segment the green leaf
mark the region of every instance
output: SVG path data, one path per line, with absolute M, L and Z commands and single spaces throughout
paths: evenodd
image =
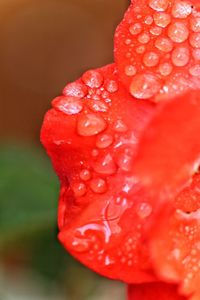
M 46 156 L 40 149 L 30 149 L 25 147 L 13 146 L 1 146 L 0 149 L 0 247 L 7 241 L 11 241 L 18 238 L 19 235 L 29 235 L 30 233 L 39 229 L 48 227 L 53 224 L 56 224 L 57 204 L 57 200 L 59 191 L 58 186 L 58 181 Z

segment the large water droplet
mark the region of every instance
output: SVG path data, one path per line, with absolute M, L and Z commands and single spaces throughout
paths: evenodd
M 82 77 L 83 82 L 89 87 L 92 88 L 98 88 L 102 86 L 104 78 L 103 77 L 101 73 L 97 71 L 93 70 L 88 70 L 90 71 L 85 72 Z
M 90 113 L 92 114 L 84 114 L 80 116 L 79 117 L 77 123 L 77 131 L 79 135 L 84 136 L 92 136 L 96 135 L 101 132 L 105 130 L 107 126 L 106 122 L 100 115 L 94 114 Z
M 63 95 L 68 96 L 76 97 L 80 98 L 84 98 L 87 94 L 88 90 L 86 86 L 84 84 L 76 82 L 72 82 L 74 83 L 69 83 L 63 90 Z
M 131 77 L 135 75 L 136 75 L 137 71 L 136 67 L 132 65 L 129 65 L 125 67 L 125 73 L 126 75 Z
M 161 85 L 160 79 L 154 74 L 152 73 L 146 73 L 142 74 L 139 74 L 135 76 L 132 80 L 130 87 L 130 91 L 131 95 L 138 99 L 148 99 L 152 97 L 158 93 L 160 89 Z
M 172 53 L 172 61 L 175 66 L 180 67 L 184 66 L 189 62 L 190 54 L 189 49 L 185 47 L 177 47 Z
M 187 18 L 192 12 L 192 5 L 190 3 L 183 1 L 176 1 L 173 6 L 172 9 L 172 13 L 173 17 L 178 18 Z
M 190 19 L 190 26 L 193 32 L 198 32 L 196 33 L 200 32 L 200 17 L 194 17 Z
M 150 216 L 152 212 L 152 208 L 150 204 L 143 202 L 144 203 L 140 203 L 137 207 L 137 213 L 139 217 L 143 219 L 148 217 Z
M 165 28 L 171 23 L 171 16 L 169 14 L 162 12 L 158 12 L 153 15 L 153 16 L 155 24 L 160 27 Z
M 100 178 L 96 178 L 92 180 L 91 179 L 90 186 L 91 190 L 95 193 L 100 194 L 105 193 L 107 189 L 107 185 L 105 180 Z
M 158 11 L 165 11 L 168 7 L 169 4 L 169 0 L 149 0 L 149 5 L 153 10 Z
M 75 182 L 72 186 L 72 189 L 74 193 L 75 197 L 81 197 L 85 195 L 87 191 L 86 185 L 85 184 L 81 182 L 77 182 L 76 184 Z
M 189 69 L 190 76 L 191 75 L 196 77 L 200 77 L 200 65 L 195 65 L 193 66 Z
M 172 51 L 173 47 L 173 42 L 168 38 L 164 37 L 160 37 L 159 39 L 158 37 L 155 43 L 155 47 L 161 51 L 167 53 Z
M 129 29 L 129 30 L 132 35 L 136 35 L 140 33 L 141 33 L 142 29 L 142 25 L 139 23 L 134 23 L 136 24 L 132 24 Z
M 157 36 L 161 35 L 162 32 L 162 28 L 157 26 L 154 26 L 150 28 L 150 33 L 155 36 Z
M 159 58 L 158 54 L 152 51 L 150 52 L 146 52 L 143 58 L 143 63 L 144 61 L 145 66 L 150 67 L 156 66 L 159 62 Z
M 111 175 L 116 173 L 117 169 L 116 165 L 111 155 L 112 154 L 107 154 L 99 159 L 99 160 L 95 162 L 94 166 L 94 170 L 98 173 L 104 175 Z
M 170 75 L 173 69 L 173 66 L 169 63 L 166 62 L 166 63 L 161 64 L 159 67 L 159 71 L 162 76 L 166 76 Z
M 64 113 L 68 115 L 72 115 L 77 114 L 83 110 L 83 102 L 79 98 L 68 96 L 62 96 L 55 98 L 52 103 L 53 107 Z
M 146 44 L 150 41 L 150 37 L 148 33 L 145 32 L 141 34 L 138 36 L 138 42 L 140 42 L 142 44 Z
M 98 135 L 96 140 L 96 144 L 97 148 L 102 149 L 109 147 L 113 142 L 113 136 L 110 134 L 100 134 L 102 135 Z
M 194 33 L 190 35 L 190 39 L 189 40 L 192 47 L 196 48 L 200 48 L 200 33 Z
M 81 169 L 80 175 L 79 175 L 81 180 L 86 181 L 90 180 L 91 178 L 91 172 L 87 169 L 83 169 L 82 171 Z
M 117 81 L 113 80 L 110 80 L 106 82 L 105 85 L 105 89 L 110 93 L 114 93 L 118 91 L 118 85 Z
M 168 29 L 168 35 L 171 39 L 173 41 L 177 43 L 181 43 L 187 40 L 187 39 L 189 35 L 189 31 L 187 27 L 184 23 L 180 22 L 176 22 L 172 24 L 171 24 Z

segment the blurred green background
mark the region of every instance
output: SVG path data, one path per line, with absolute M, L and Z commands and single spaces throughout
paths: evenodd
M 122 17 L 129 1 L 123 0 L 0 0 L 0 137 L 0 300 L 67 300 L 119 300 L 125 299 L 123 285 L 100 277 L 83 267 L 66 253 L 57 241 L 57 227 L 56 220 L 59 185 L 50 163 L 39 142 L 39 133 L 44 113 L 50 106 L 50 100 L 60 93 L 66 83 L 79 77 L 82 72 L 89 68 L 94 68 L 112 62 L 113 58 L 112 50 L 114 29 Z

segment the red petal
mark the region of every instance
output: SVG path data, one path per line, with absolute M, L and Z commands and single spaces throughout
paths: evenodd
M 200 66 L 199 62 L 200 58 L 200 44 L 199 11 L 197 1 L 167 0 L 160 1 L 154 0 L 133 0 L 123 20 L 116 30 L 115 39 L 115 59 L 119 69 L 119 74 L 120 78 L 130 93 L 135 97 L 139 99 L 153 99 L 153 101 L 157 101 L 164 97 L 169 97 L 169 94 L 173 96 L 179 94 L 188 89 L 198 88 L 200 81 Z
M 128 288 L 128 300 L 179 300 L 186 300 L 188 299 L 184 297 L 179 295 L 177 290 L 177 286 L 170 284 L 158 282 L 154 283 L 149 283 L 137 285 L 129 285 Z
M 83 263 L 97 272 L 109 277 L 123 280 L 129 282 L 141 282 L 155 279 L 154 278 L 146 242 L 141 235 L 142 227 L 151 212 L 151 207 L 146 203 L 139 185 L 130 172 L 140 136 L 146 126 L 154 114 L 154 106 L 146 102 L 135 100 L 123 87 L 118 81 L 118 76 L 115 66 L 111 65 L 101 69 L 86 72 L 81 79 L 65 88 L 63 97 L 56 98 L 53 102 L 54 109 L 50 110 L 46 115 L 42 129 L 41 138 L 52 160 L 53 164 L 61 182 L 61 190 L 59 206 L 59 238 L 68 251 Z
M 192 183 L 181 192 L 177 197 L 174 204 L 176 209 L 170 214 L 163 213 L 160 220 L 159 228 L 156 228 L 153 236 L 152 247 L 152 251 L 155 262 L 155 264 L 158 274 L 165 280 L 173 280 L 177 282 L 181 282 L 181 292 L 188 296 L 191 295 L 190 300 L 196 300 L 200 299 L 200 290 L 199 286 L 200 278 L 200 231 L 200 196 L 199 185 L 200 175 L 199 173 L 194 176 Z

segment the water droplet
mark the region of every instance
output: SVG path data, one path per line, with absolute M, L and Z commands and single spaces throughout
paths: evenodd
M 192 53 L 195 60 L 200 60 L 200 49 L 194 49 Z
M 153 17 L 151 16 L 146 16 L 145 18 L 145 22 L 144 20 L 145 24 L 150 25 L 153 23 Z
M 87 101 L 87 105 L 92 111 L 97 112 L 107 112 L 109 108 L 108 107 L 103 101 L 97 100 L 89 100 L 91 101 Z
M 102 149 L 109 147 L 113 142 L 113 136 L 110 134 L 100 134 L 102 135 L 98 135 L 96 140 L 96 144 L 97 148 Z
M 96 114 L 92 114 L 92 113 L 90 114 L 84 114 L 80 116 L 79 117 L 77 123 L 77 131 L 79 135 L 84 136 L 92 136 L 96 135 L 101 132 L 105 130 L 107 126 L 106 121 L 100 116 Z
M 132 35 L 136 35 L 140 33 L 141 33 L 142 29 L 142 25 L 139 23 L 134 23 L 136 24 L 132 24 L 129 28 L 129 30 Z
M 167 53 L 172 51 L 173 47 L 173 42 L 168 38 L 164 37 L 161 37 L 157 38 L 157 39 L 155 43 L 155 47 L 161 51 Z
M 200 77 L 200 65 L 195 65 L 193 66 L 189 69 L 190 76 L 191 75 L 196 77 Z
M 126 149 L 124 152 L 119 155 L 117 159 L 117 163 L 119 167 L 122 171 L 129 172 L 131 170 L 133 163 L 133 156 L 131 151 L 129 150 L 131 149 Z
M 113 80 L 110 80 L 106 82 L 105 85 L 105 89 L 110 93 L 114 93 L 118 91 L 118 85 L 117 81 Z
M 196 48 L 200 48 L 200 33 L 194 33 L 190 35 L 190 39 L 189 40 L 192 47 Z
M 169 63 L 166 62 L 166 63 L 161 64 L 159 67 L 159 71 L 162 76 L 166 76 L 170 75 L 173 69 L 173 66 Z
M 190 54 L 189 49 L 185 47 L 177 47 L 172 53 L 172 61 L 175 66 L 180 67 L 184 66 L 189 62 Z
M 128 128 L 124 122 L 120 119 L 118 119 L 114 124 L 114 126 L 113 127 L 115 131 L 119 133 L 123 133 L 127 132 Z
M 83 109 L 83 101 L 78 98 L 70 96 L 62 96 L 55 98 L 52 103 L 52 106 L 56 109 L 57 109 L 62 112 L 68 115 L 72 115 L 80 113 Z
M 146 48 L 144 47 L 146 46 L 140 46 L 136 48 L 136 53 L 141 54 L 143 54 L 144 53 Z
M 84 84 L 76 82 L 72 82 L 74 83 L 69 83 L 63 90 L 63 95 L 68 96 L 76 97 L 80 98 L 84 98 L 87 94 L 88 90 L 86 86 Z
M 82 171 L 81 169 L 80 175 L 79 175 L 81 180 L 86 181 L 90 180 L 91 178 L 91 172 L 87 169 L 83 169 Z
M 165 28 L 171 23 L 171 16 L 169 14 L 162 12 L 158 12 L 153 15 L 153 16 L 155 24 L 160 27 Z
M 90 246 L 89 247 L 89 242 L 83 238 L 78 238 L 74 237 L 72 242 L 71 245 L 74 251 L 78 252 L 79 253 L 85 252 L 89 250 Z
M 93 179 L 90 183 L 90 187 L 93 192 L 99 194 L 105 193 L 107 189 L 107 185 L 104 179 L 98 178 Z
M 148 99 L 152 97 L 158 93 L 161 87 L 161 83 L 160 80 L 155 74 L 151 73 L 145 73 L 143 74 L 139 74 L 134 77 L 130 85 L 130 91 L 131 95 L 138 99 Z
M 162 32 L 162 28 L 157 26 L 154 26 L 150 28 L 150 33 L 155 36 L 159 36 Z
M 143 56 L 143 60 L 144 64 L 148 67 L 151 67 L 156 66 L 159 62 L 159 57 L 157 53 L 150 51 L 152 52 L 149 52 L 145 53 L 144 58 Z
M 171 24 L 168 29 L 168 35 L 171 39 L 173 41 L 177 43 L 181 43 L 188 39 L 189 33 L 189 31 L 187 27 L 184 23 L 180 22 L 176 22 L 172 24 Z
M 103 82 L 103 77 L 100 72 L 94 70 L 90 70 L 86 72 L 85 72 L 82 77 L 83 82 L 89 87 L 92 88 L 100 88 L 102 86 Z
M 149 217 L 151 215 L 152 211 L 152 206 L 151 208 L 150 204 L 143 202 L 145 203 L 140 203 L 137 208 L 137 213 L 139 217 L 143 219 Z
M 142 44 L 146 44 L 150 41 L 150 37 L 148 33 L 143 33 L 139 35 L 138 38 L 138 42 L 140 42 Z
M 169 4 L 169 0 L 149 0 L 149 5 L 153 10 L 158 11 L 165 11 L 168 7 Z
M 125 42 L 126 45 L 130 45 L 132 41 L 131 39 L 126 39 Z
M 200 32 L 200 17 L 194 17 L 190 19 L 190 24 L 191 30 L 194 32 L 198 32 L 196 33 Z
M 130 76 L 134 76 L 137 72 L 137 71 L 136 67 L 132 65 L 129 65 L 125 67 L 125 73 L 126 75 L 132 77 Z
M 97 149 L 93 149 L 91 153 L 93 157 L 97 157 L 99 155 L 99 151 Z
M 107 154 L 99 159 L 99 160 L 95 162 L 94 166 L 94 170 L 98 173 L 104 175 L 110 175 L 115 174 L 117 170 L 116 165 L 111 155 L 112 154 Z
M 75 197 L 81 197 L 85 195 L 87 191 L 86 185 L 84 183 L 80 182 L 79 183 L 75 183 L 72 185 L 72 189 L 74 193 Z
M 172 9 L 172 13 L 173 17 L 178 18 L 187 18 L 192 12 L 192 5 L 190 3 L 183 1 L 176 1 L 173 6 Z

